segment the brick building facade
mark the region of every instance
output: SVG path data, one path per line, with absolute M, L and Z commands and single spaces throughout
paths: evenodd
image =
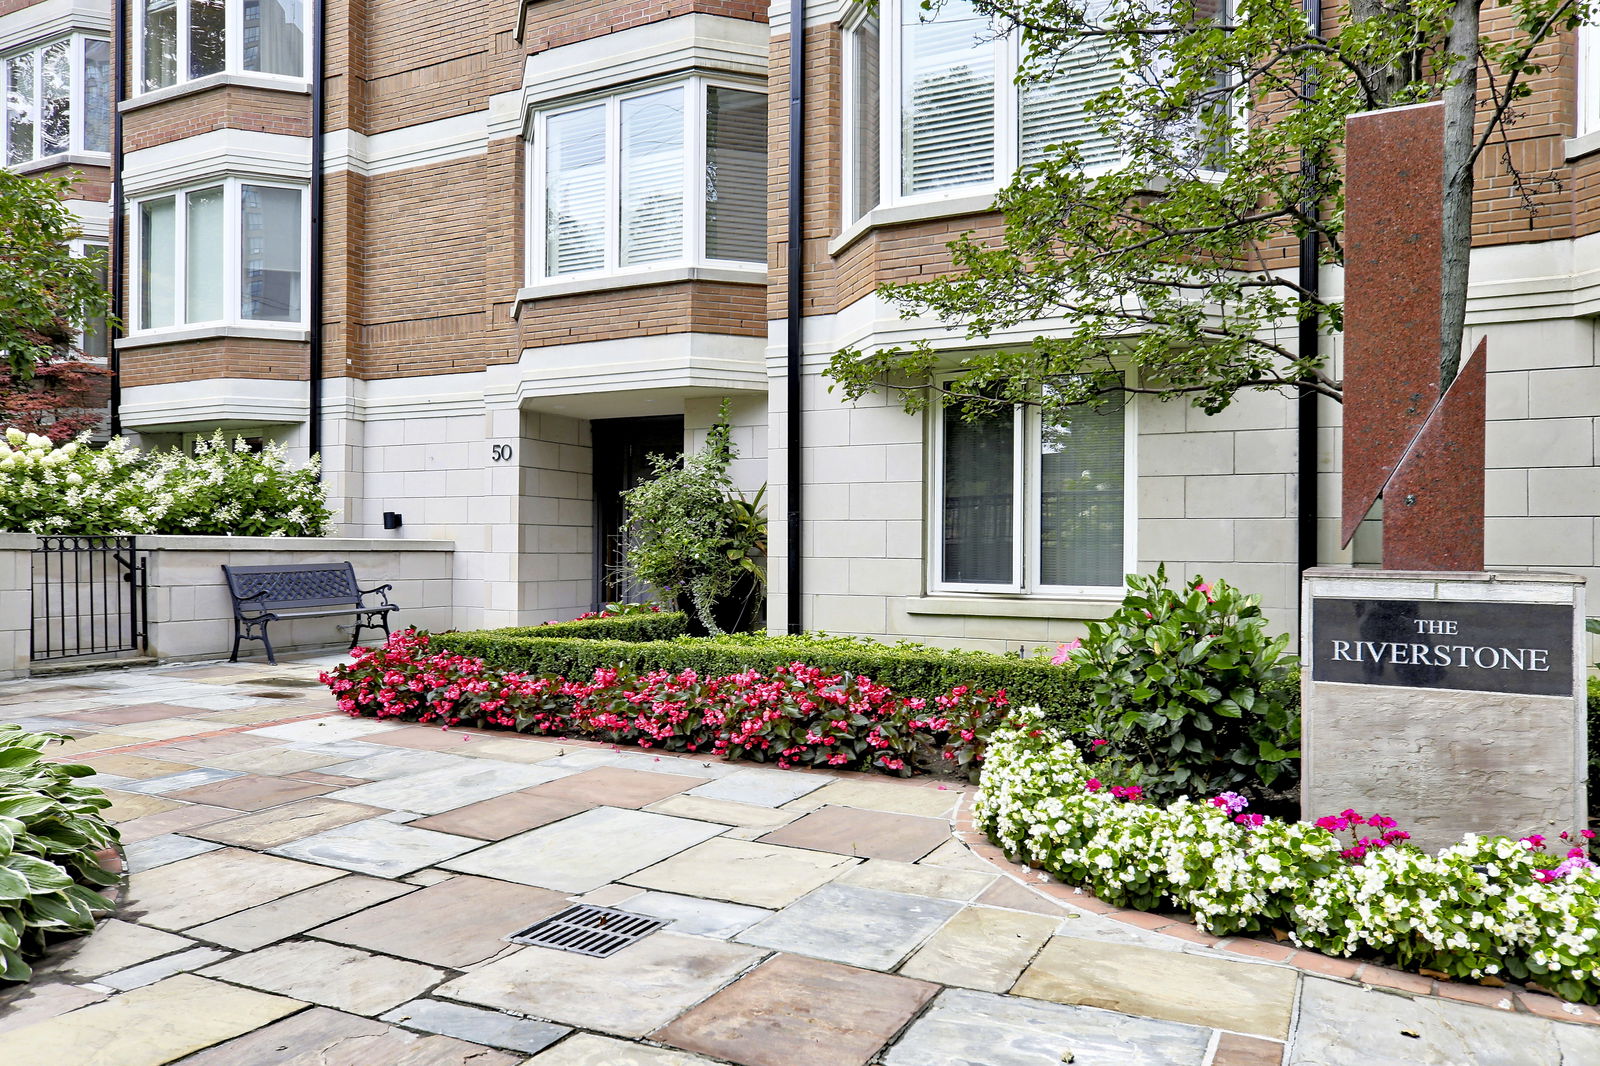
M 1025 417 L 1011 427 L 1015 465 L 984 468 L 985 442 L 934 415 L 907 416 L 890 395 L 843 405 L 821 371 L 840 347 L 931 340 L 955 355 L 967 341 L 897 315 L 875 293 L 880 284 L 939 275 L 954 234 L 999 232 L 989 197 L 1040 141 L 1082 131 L 1087 152 L 1109 153 L 1065 98 L 1034 99 L 1010 85 L 1015 41 L 975 42 L 918 24 L 915 0 L 811 0 L 805 28 L 800 258 L 803 388 L 789 397 L 790 3 L 753 0 L 325 0 L 122 0 L 0 0 L 0 63 L 67 39 L 80 99 L 119 24 L 120 126 L 121 430 L 156 445 L 220 427 L 320 451 L 341 529 L 351 535 L 454 539 L 456 625 L 526 624 L 573 614 L 631 590 L 620 573 L 616 491 L 640 477 L 648 453 L 699 440 L 725 397 L 732 403 L 743 488 L 770 484 L 772 624 L 787 619 L 788 405 L 802 410 L 800 621 L 808 628 L 1000 647 L 1068 638 L 1119 598 L 1117 573 L 1154 567 L 1227 578 L 1261 595 L 1275 625 L 1292 630 L 1299 572 L 1299 410 L 1293 398 L 1248 395 L 1219 416 L 1140 398 L 1071 447 L 1045 446 Z M 1489 336 L 1488 565 L 1600 573 L 1600 377 L 1594 319 L 1600 305 L 1600 65 L 1587 32 L 1556 40 L 1506 149 L 1516 166 L 1560 179 L 1538 186 L 1530 215 L 1497 151 L 1481 159 L 1468 340 Z M 13 166 L 78 170 L 87 233 L 110 236 L 110 135 L 72 133 L 68 150 L 8 158 Z M 1316 431 L 1321 564 L 1351 559 L 1337 544 L 1339 408 L 1323 402 Z M 940 98 L 940 62 L 988 72 L 979 97 Z M 1048 482 L 1067 467 L 1095 475 L 1071 499 Z M 1103 74 L 1087 67 L 1074 84 L 1080 100 Z M 1072 509 L 1101 516 L 1093 527 L 1072 525 Z

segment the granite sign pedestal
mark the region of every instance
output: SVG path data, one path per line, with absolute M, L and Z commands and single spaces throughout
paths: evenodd
M 1554 834 L 1585 826 L 1587 768 L 1583 578 L 1563 574 L 1415 571 L 1315 568 L 1304 572 L 1302 629 L 1304 708 L 1302 816 L 1309 819 L 1346 810 L 1393 816 L 1418 845 L 1431 850 L 1455 842 L 1465 833 Z

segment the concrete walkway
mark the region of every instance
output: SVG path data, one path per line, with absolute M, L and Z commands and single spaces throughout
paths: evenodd
M 1058 1066 L 1384 1066 L 1388 1064 L 1575 1066 L 1600 1062 L 1600 1029 L 1331 979 L 1150 934 L 1040 896 L 951 837 L 951 818 L 965 790 L 923 781 L 800 772 L 337 716 L 315 676 L 321 662 L 280 665 L 212 665 L 118 670 L 0 685 L 0 718 L 77 737 L 60 755 L 95 766 L 114 803 L 132 874 L 123 908 L 94 934 L 46 960 L 33 983 L 0 994 L 0 1062 L 8 1066 L 281 1066 L 713 1066 Z M 576 900 L 662 918 L 668 925 L 605 959 L 505 940 Z

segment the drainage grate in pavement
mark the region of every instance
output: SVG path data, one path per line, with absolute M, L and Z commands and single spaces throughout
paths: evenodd
M 513 942 L 556 949 L 596 957 L 608 957 L 665 925 L 666 920 L 593 905 L 579 904 L 566 909 L 506 938 Z

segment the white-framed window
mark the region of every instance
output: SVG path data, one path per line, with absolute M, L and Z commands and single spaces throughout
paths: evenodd
M 1089 165 L 1116 163 L 1120 148 L 1083 114 L 1084 103 L 1113 85 L 1118 76 L 1106 59 L 1106 47 L 1087 40 L 1050 82 L 1016 85 L 1023 45 L 1018 33 L 1002 33 L 967 0 L 950 0 L 930 12 L 917 0 L 883 0 L 876 12 L 867 10 L 845 25 L 846 215 L 853 220 L 881 203 L 915 203 L 998 188 L 1019 165 L 1037 160 L 1048 145 L 1074 141 Z
M 5 104 L 3 162 L 15 166 L 67 153 L 109 152 L 112 83 L 109 40 L 73 35 L 7 54 L 0 61 L 0 94 Z
M 1065 424 L 1044 417 L 1037 406 L 1016 406 L 971 419 L 952 407 L 932 414 L 934 459 L 930 587 L 936 591 L 1029 594 L 1056 596 L 1116 594 L 1127 572 L 1136 565 L 1132 500 L 1134 427 L 1131 409 L 1118 397 L 1101 409 L 1079 408 Z
M 109 354 L 109 332 L 105 315 L 100 315 L 90 320 L 78 341 L 84 357 L 90 360 L 104 362 Z M 70 247 L 73 254 L 82 257 L 97 257 L 96 273 L 102 288 L 108 284 L 109 247 L 105 240 L 96 238 L 86 238 L 72 241 Z
M 530 283 L 575 277 L 623 274 L 680 265 L 764 266 L 766 261 L 767 135 L 765 93 L 748 85 L 699 76 L 620 92 L 534 113 L 530 146 L 528 274 Z
M 135 82 L 140 93 L 227 71 L 276 76 L 303 83 L 309 68 L 308 0 L 135 0 L 136 28 Z
M 1576 65 L 1576 98 L 1575 137 L 1600 132 L 1600 27 L 1592 23 L 1585 23 L 1578 28 L 1578 61 Z
M 131 205 L 134 275 L 134 332 L 211 324 L 279 325 L 300 328 L 305 324 L 305 281 L 309 269 L 305 186 L 229 177 L 194 187 L 142 197 Z

